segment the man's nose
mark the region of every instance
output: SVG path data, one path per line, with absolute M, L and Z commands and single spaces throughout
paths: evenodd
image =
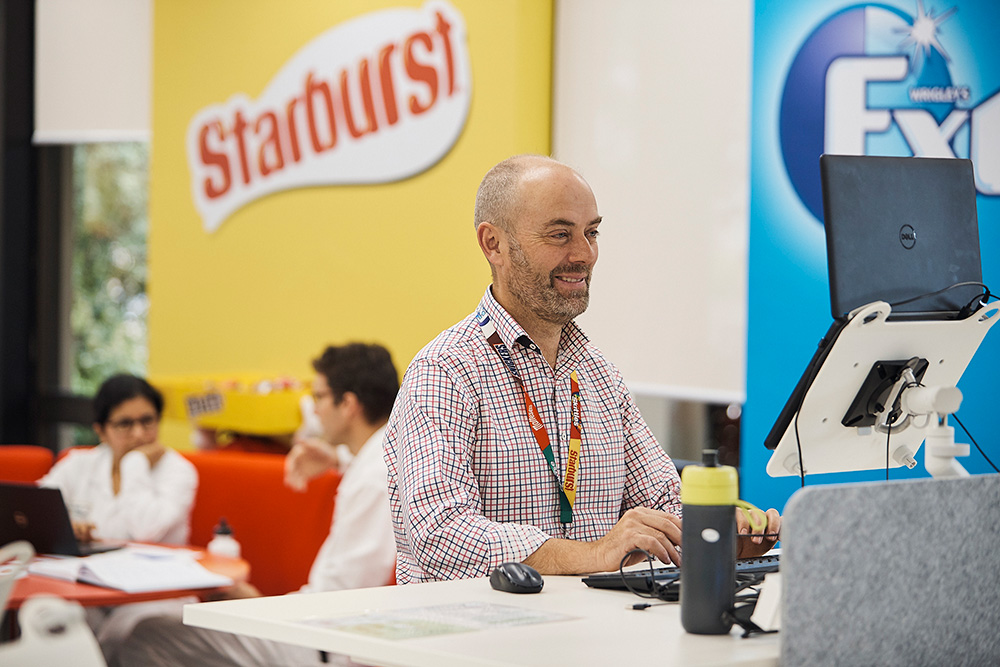
M 584 235 L 580 235 L 574 237 L 570 245 L 568 259 L 573 263 L 582 263 L 591 264 L 596 261 L 597 253 L 597 249 L 596 242 Z

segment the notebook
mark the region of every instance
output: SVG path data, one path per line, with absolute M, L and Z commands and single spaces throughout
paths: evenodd
M 832 316 L 838 319 L 858 307 L 877 301 L 893 303 L 928 294 L 961 282 L 982 282 L 973 164 L 968 159 L 823 155 L 820 160 Z M 983 290 L 971 285 L 892 308 L 893 316 L 898 319 L 946 319 L 953 318 Z
M 25 540 L 32 544 L 36 553 L 77 556 L 82 556 L 120 548 L 124 542 L 102 541 L 79 543 L 75 538 L 67 509 L 59 489 L 37 487 L 32 484 L 0 483 L 0 545 L 19 540 Z

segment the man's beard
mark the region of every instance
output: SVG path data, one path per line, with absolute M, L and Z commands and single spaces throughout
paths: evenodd
M 510 257 L 513 269 L 507 287 L 511 294 L 523 304 L 537 317 L 548 322 L 564 325 L 587 310 L 589 302 L 589 284 L 591 276 L 591 269 L 581 264 L 562 265 L 546 275 L 536 271 L 531 266 L 521 247 L 515 239 L 510 238 Z M 555 286 L 556 275 L 561 273 L 585 274 L 586 289 L 577 295 L 567 296 L 560 293 Z

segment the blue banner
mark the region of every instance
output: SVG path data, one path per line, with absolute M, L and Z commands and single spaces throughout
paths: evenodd
M 771 453 L 762 443 L 831 322 L 818 157 L 823 153 L 972 158 L 975 169 L 984 282 L 1000 293 L 1000 39 L 1000 4 L 994 0 L 899 0 L 875 3 L 852 3 L 841 0 L 757 0 L 755 13 L 753 71 L 747 402 L 743 413 L 741 455 L 742 497 L 762 507 L 782 508 L 801 482 L 798 477 L 770 478 L 764 470 Z M 990 403 L 997 394 L 990 372 L 1000 367 L 1000 333 L 989 334 L 958 385 L 965 396 L 958 416 L 994 463 L 1000 459 Z M 885 470 L 806 476 L 806 485 L 885 479 Z M 972 473 L 993 472 L 976 447 L 961 463 Z M 924 476 L 922 446 L 916 469 L 890 468 L 891 480 Z M 970 442 L 955 423 L 957 442 Z

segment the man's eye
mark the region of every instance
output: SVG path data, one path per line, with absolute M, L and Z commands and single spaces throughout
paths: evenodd
M 599 235 L 600 234 L 599 230 L 594 229 L 596 230 L 591 230 L 588 234 L 592 239 L 596 239 Z

